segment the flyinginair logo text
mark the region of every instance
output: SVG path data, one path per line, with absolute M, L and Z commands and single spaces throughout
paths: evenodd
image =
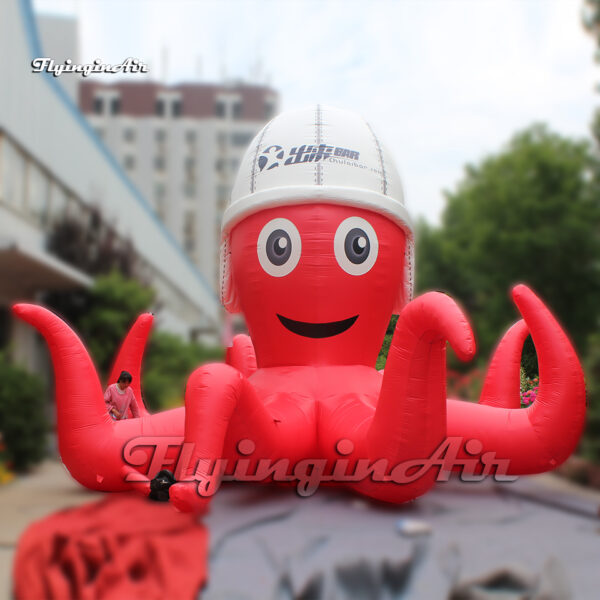
M 129 57 L 119 64 L 106 64 L 102 63 L 101 59 L 95 59 L 93 63 L 85 64 L 75 64 L 71 59 L 67 59 L 62 63 L 56 63 L 53 59 L 46 57 L 39 57 L 32 60 L 31 64 L 32 72 L 36 73 L 45 72 L 51 73 L 54 77 L 59 77 L 65 73 L 77 73 L 87 78 L 91 73 L 148 73 L 148 68 L 146 64 L 135 58 Z
M 282 160 L 284 165 L 289 165 L 310 162 L 317 162 L 334 157 L 348 159 L 355 161 L 359 160 L 360 153 L 356 151 L 330 145 L 321 144 L 319 145 L 303 145 L 291 148 L 287 154 L 288 157 L 283 162 L 286 152 L 282 146 L 276 145 L 272 145 L 264 150 L 258 160 L 258 164 L 260 171 L 272 169 L 279 166 Z

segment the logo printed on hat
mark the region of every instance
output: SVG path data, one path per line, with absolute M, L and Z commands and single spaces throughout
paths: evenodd
M 360 157 L 360 152 L 337 146 L 322 144 L 317 145 L 313 144 L 302 144 L 304 145 L 294 146 L 287 153 L 288 157 L 283 164 L 286 165 L 291 165 L 310 162 L 316 163 L 322 160 L 337 158 L 349 159 L 352 161 L 358 161 Z M 258 165 L 260 171 L 272 169 L 279 166 L 285 155 L 285 151 L 283 147 L 279 145 L 271 145 L 263 151 L 258 159 Z
M 283 159 L 284 155 L 284 151 L 282 147 L 277 145 L 272 145 L 262 152 L 262 153 L 258 160 L 258 165 L 261 172 L 269 163 L 269 165 L 266 170 L 269 170 L 279 166 L 279 160 Z

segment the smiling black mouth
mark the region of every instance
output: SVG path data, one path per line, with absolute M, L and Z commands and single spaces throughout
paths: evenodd
M 337 335 L 349 329 L 354 324 L 358 317 L 358 315 L 339 321 L 324 323 L 311 323 L 293 320 L 276 314 L 283 326 L 293 333 L 306 337 L 313 338 L 325 338 Z

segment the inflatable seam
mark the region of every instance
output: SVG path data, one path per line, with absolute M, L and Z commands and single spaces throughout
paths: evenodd
M 270 123 L 268 123 L 263 129 L 259 138 L 256 145 L 254 158 L 252 164 L 252 166 L 250 192 L 253 193 L 256 188 L 256 168 L 258 157 L 260 147 L 268 129 L 269 129 Z
M 317 149 L 321 143 L 322 123 L 322 116 L 321 105 L 317 104 L 316 108 L 315 119 L 315 141 Z M 320 160 L 315 163 L 316 170 L 315 171 L 315 184 L 319 186 L 323 186 L 323 180 L 322 173 L 323 175 L 322 164 Z
M 366 124 L 372 136 L 376 146 L 379 157 L 382 173 L 382 194 L 387 196 L 387 178 L 384 161 L 382 148 L 378 139 L 372 128 L 368 122 Z

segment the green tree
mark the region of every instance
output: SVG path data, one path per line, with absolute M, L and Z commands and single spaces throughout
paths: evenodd
M 387 328 L 383 343 L 378 356 L 376 363 L 376 369 L 380 370 L 385 368 L 386 361 L 394 331 L 397 323 L 398 315 L 392 315 Z
M 587 380 L 588 410 L 585 435 L 582 444 L 582 450 L 587 457 L 600 463 L 600 331 L 596 331 L 590 337 L 589 350 L 584 362 L 584 368 Z
M 5 457 L 16 471 L 25 471 L 44 457 L 49 426 L 46 410 L 46 397 L 42 381 L 36 376 L 29 373 L 23 369 L 10 363 L 4 355 L 0 354 L 0 430 L 2 442 L 6 446 Z
M 143 388 L 144 400 L 149 409 L 154 410 L 171 407 L 182 404 L 186 381 L 195 368 L 204 363 L 223 360 L 223 352 L 221 348 L 206 347 L 197 343 L 187 342 L 172 334 L 161 332 L 154 332 L 150 341 L 143 370 Z
M 128 279 L 115 270 L 109 274 L 97 277 L 94 286 L 87 299 L 86 305 L 87 309 L 76 324 L 91 353 L 96 365 L 103 375 L 107 375 L 115 355 L 129 328 L 139 314 L 148 310 L 154 298 L 154 291 L 133 279 Z
M 419 290 L 438 289 L 446 291 L 462 303 L 473 322 L 481 356 L 486 357 L 505 329 L 518 315 L 509 297 L 509 287 L 518 282 L 525 282 L 540 294 L 567 329 L 580 353 L 585 351 L 589 332 L 600 314 L 600 273 L 598 261 L 600 254 L 600 213 L 593 173 L 597 163 L 587 142 L 567 139 L 549 131 L 545 126 L 535 125 L 513 137 L 505 150 L 483 160 L 480 164 L 467 166 L 462 180 L 454 191 L 446 194 L 447 202 L 440 227 L 436 228 L 420 222 L 417 234 L 417 285 Z
M 106 275 L 98 276 L 92 290 L 88 293 L 84 303 L 86 308 L 74 323 L 88 347 L 96 365 L 103 375 L 107 375 L 118 350 L 129 328 L 139 314 L 149 310 L 154 299 L 154 292 L 133 279 L 128 279 L 116 271 Z M 154 330 L 150 338 L 142 371 L 142 388 L 145 402 L 150 409 L 157 410 L 181 404 L 187 378 L 196 367 L 209 360 L 223 360 L 223 349 L 207 347 L 197 343 L 188 342 L 175 335 Z
M 586 375 L 586 379 L 588 399 L 588 411 L 585 436 L 581 448 L 588 457 L 600 463 L 600 323 L 596 321 L 595 330 L 591 332 L 588 341 L 588 354 L 585 359 L 584 367 Z M 600 0 L 585 0 L 584 4 L 583 23 L 586 30 L 594 39 L 596 45 L 595 56 L 596 63 L 600 63 Z M 596 154 L 600 156 L 600 109 L 596 108 L 591 123 L 591 130 L 595 145 Z M 594 179 L 596 187 L 600 187 L 600 168 L 596 168 L 594 172 Z M 596 194 L 596 200 L 600 200 L 600 195 Z

